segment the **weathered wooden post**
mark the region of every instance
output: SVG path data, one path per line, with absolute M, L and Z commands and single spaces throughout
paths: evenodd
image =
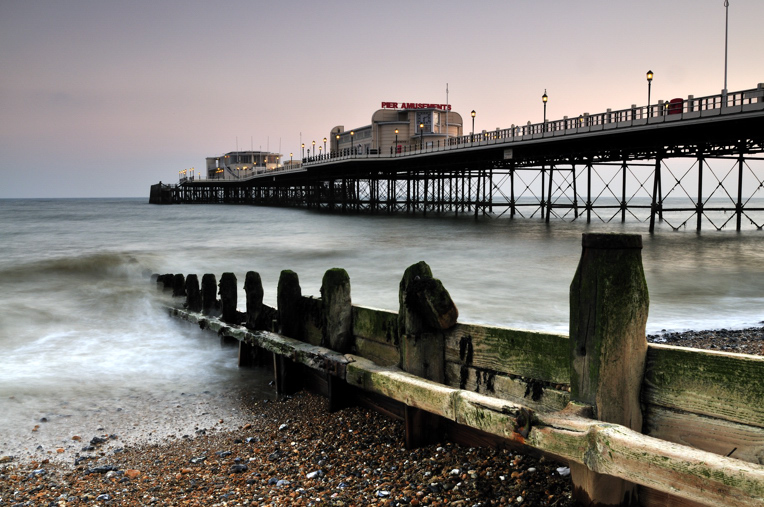
M 299 284 L 299 279 L 296 273 L 290 270 L 283 270 L 280 275 L 277 291 L 277 310 L 281 334 L 296 339 L 302 339 L 303 335 L 302 302 L 301 288 Z M 274 371 L 277 394 L 291 394 L 299 389 L 299 377 L 297 365 L 290 359 L 279 354 L 274 354 Z
M 261 321 L 262 321 L 263 300 L 264 292 L 261 279 L 259 273 L 252 271 L 248 271 L 245 276 L 244 288 L 246 296 L 246 313 L 245 324 L 248 329 L 254 330 L 263 328 Z M 256 346 L 249 344 L 239 340 L 238 366 L 252 366 L 262 361 L 264 350 Z
M 301 301 L 302 295 L 298 276 L 294 271 L 288 270 L 282 270 L 280 276 L 277 291 L 277 306 L 280 329 L 281 334 L 296 339 L 302 339 L 303 335 L 302 331 L 303 323 L 301 307 L 302 305 Z
M 244 288 L 246 296 L 246 327 L 253 330 L 258 329 L 262 329 L 262 324 L 260 323 L 263 306 L 263 302 L 264 292 L 261 278 L 258 272 L 250 271 L 245 274 Z
M 225 322 L 233 324 L 240 324 L 240 319 L 237 310 L 237 281 L 234 273 L 226 272 L 222 274 L 219 286 L 219 293 L 220 297 L 222 314 L 221 319 Z
M 349 275 L 344 269 L 334 268 L 326 271 L 322 280 L 321 292 L 323 315 L 323 330 L 322 345 L 335 351 L 343 353 L 349 353 L 353 344 L 352 311 L 351 291 Z M 347 407 L 350 403 L 350 391 L 345 380 L 330 374 L 327 378 L 328 386 L 329 411 L 332 412 Z
M 613 234 L 583 234 L 581 258 L 570 288 L 570 323 L 571 401 L 593 406 L 593 418 L 603 421 L 620 424 L 638 432 L 642 432 L 642 416 L 640 404 L 640 389 L 643 378 L 647 348 L 645 329 L 648 313 L 649 297 L 641 259 L 642 239 L 640 235 Z M 571 472 L 576 500 L 583 505 L 609 506 L 637 504 L 637 485 L 611 476 L 594 473 L 586 465 L 571 463 Z
M 171 294 L 175 297 L 182 297 L 186 295 L 185 290 L 185 278 L 183 274 L 176 274 L 173 276 L 172 285 L 173 293 Z
M 200 312 L 202 309 L 202 301 L 198 278 L 196 274 L 189 274 L 186 278 L 185 282 L 186 304 L 187 309 L 192 312 Z
M 326 271 L 322 280 L 321 293 L 324 316 L 324 331 L 322 345 L 338 352 L 349 353 L 353 342 L 352 327 L 352 308 L 350 284 L 350 280 L 346 270 L 339 268 L 334 268 Z
M 208 273 L 203 275 L 201 284 L 202 300 L 202 312 L 206 315 L 216 316 L 218 312 L 217 289 L 216 275 Z
M 445 383 L 445 341 L 443 331 L 455 325 L 458 317 L 458 310 L 440 281 L 433 278 L 430 268 L 425 262 L 421 261 L 406 269 L 399 285 L 399 304 L 398 323 L 400 340 L 401 368 L 406 372 L 440 383 Z M 405 413 L 406 447 L 411 448 L 431 443 L 440 438 L 440 421 L 439 417 L 414 407 L 406 406 Z
M 162 283 L 162 289 L 166 291 L 167 290 L 172 289 L 174 276 L 173 274 L 161 274 L 163 275 L 158 275 L 157 280 L 157 284 Z

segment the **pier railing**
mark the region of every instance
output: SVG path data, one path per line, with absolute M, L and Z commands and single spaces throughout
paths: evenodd
M 196 275 L 163 275 L 157 279 L 178 296 L 186 296 L 185 309 L 171 308 L 171 314 L 194 323 L 238 345 L 241 366 L 272 356 L 277 390 L 285 394 L 307 384 L 326 394 L 333 410 L 351 403 L 367 403 L 405 421 L 406 445 L 416 446 L 447 434 L 467 441 L 527 446 L 569 462 L 578 501 L 588 505 L 760 505 L 764 500 L 764 367 L 763 357 L 646 344 L 645 335 L 648 299 L 641 258 L 641 236 L 584 233 L 581 260 L 570 287 L 570 335 L 457 323 L 458 312 L 446 290 L 423 262 L 409 267 L 401 279 L 398 312 L 351 305 L 349 277 L 343 269 L 331 269 L 323 278 L 320 300 L 302 295 L 297 274 L 284 270 L 279 280 L 277 309 L 263 304 L 260 275 L 248 271 L 244 284 L 247 312 L 237 312 L 236 275 L 224 272 L 218 288 L 214 275 L 204 275 L 200 289 Z

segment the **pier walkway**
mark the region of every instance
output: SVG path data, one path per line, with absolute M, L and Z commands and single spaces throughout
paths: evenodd
M 447 213 L 571 220 L 603 221 L 635 219 L 649 223 L 651 233 L 659 220 L 676 229 L 693 223 L 698 231 L 705 222 L 718 230 L 733 224 L 740 231 L 744 217 L 759 230 L 764 222 L 751 213 L 764 211 L 754 200 L 764 194 L 764 83 L 756 88 L 699 98 L 691 97 L 650 105 L 518 126 L 450 138 L 444 144 L 421 145 L 401 153 L 381 148 L 368 153 L 346 151 L 305 159 L 300 164 L 232 180 L 182 178 L 177 185 L 153 186 L 151 203 L 224 203 L 304 207 L 345 212 L 384 212 Z

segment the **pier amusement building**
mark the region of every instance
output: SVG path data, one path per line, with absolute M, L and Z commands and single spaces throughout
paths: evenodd
M 330 131 L 331 153 L 379 154 L 402 153 L 414 148 L 444 146 L 448 138 L 461 136 L 463 132 L 462 115 L 451 110 L 450 104 L 382 102 L 381 108 L 372 114 L 371 124 L 345 131 L 344 126 L 336 126 Z

